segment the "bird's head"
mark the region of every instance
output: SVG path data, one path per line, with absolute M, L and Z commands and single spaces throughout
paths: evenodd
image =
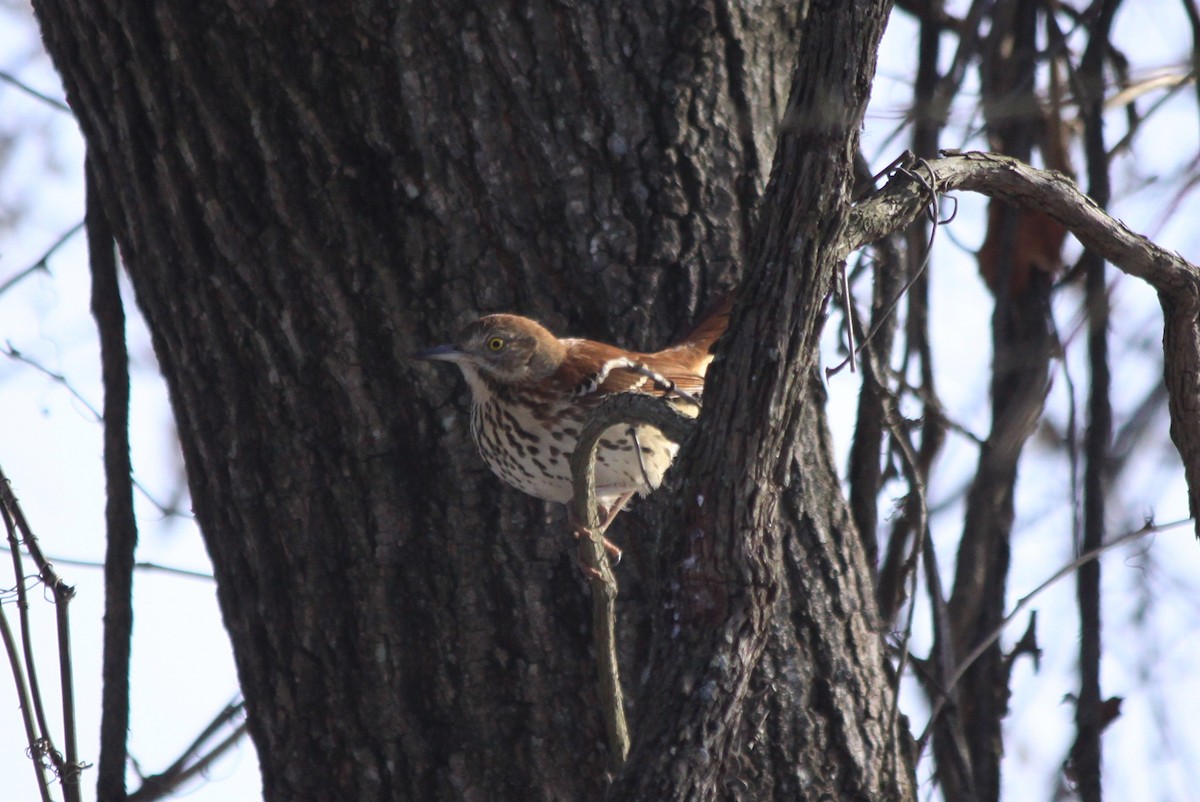
M 551 333 L 535 321 L 515 315 L 495 314 L 480 318 L 466 327 L 451 345 L 442 345 L 423 350 L 414 355 L 417 359 L 453 362 L 459 366 L 474 390 L 480 379 L 494 383 L 516 384 L 540 380 L 554 373 L 560 366 L 565 355 L 565 346 Z

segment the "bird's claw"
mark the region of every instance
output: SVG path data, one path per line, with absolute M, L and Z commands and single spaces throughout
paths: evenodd
M 610 559 L 613 565 L 619 564 L 623 554 L 622 550 L 606 537 L 602 535 L 600 537 L 602 544 Z M 593 541 L 593 531 L 582 524 L 575 524 L 571 530 L 576 539 L 580 541 L 581 548 L 587 542 Z

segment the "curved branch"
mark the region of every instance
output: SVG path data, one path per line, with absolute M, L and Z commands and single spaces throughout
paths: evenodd
M 1123 272 L 1145 280 L 1161 293 L 1193 291 L 1200 282 L 1200 269 L 1136 233 L 1105 212 L 1079 188 L 1075 181 L 1061 172 L 1036 169 L 1016 159 L 994 153 L 943 151 L 944 157 L 897 170 L 882 189 L 862 202 L 852 211 L 843 238 L 843 255 L 909 224 L 928 206 L 930 183 L 940 194 L 963 189 L 999 198 L 1015 206 L 1042 210 L 1066 226 L 1083 246 L 1099 254 Z
M 1143 279 L 1158 292 L 1164 315 L 1164 374 L 1169 397 L 1171 435 L 1183 461 L 1188 488 L 1190 512 L 1200 537 L 1200 317 L 1200 268 L 1134 232 L 1107 213 L 1081 191 L 1073 180 L 1059 172 L 1036 169 L 1018 160 L 992 153 L 944 151 L 944 158 L 916 163 L 912 158 L 892 175 L 885 187 L 858 205 L 852 212 L 841 237 L 841 257 L 911 223 L 929 204 L 929 185 L 941 193 L 957 190 L 973 191 L 1001 199 L 1015 206 L 1042 210 L 1066 226 L 1081 244 L 1129 275 Z
M 574 518 L 585 526 L 589 536 L 580 549 L 585 568 L 590 569 L 593 604 L 593 630 L 600 684 L 602 713 L 605 721 L 610 751 L 616 768 L 624 765 L 630 741 L 626 722 L 615 639 L 615 602 L 617 587 L 605 549 L 596 499 L 595 480 L 595 460 L 598 443 L 604 433 L 612 426 L 626 424 L 648 424 L 657 428 L 668 438 L 677 443 L 685 438 L 694 422 L 657 397 L 625 392 L 606 400 L 589 415 L 570 460 L 574 491 Z

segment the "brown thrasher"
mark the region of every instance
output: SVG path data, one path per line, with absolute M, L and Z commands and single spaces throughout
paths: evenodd
M 497 475 L 518 489 L 544 500 L 568 503 L 573 495 L 569 460 L 589 413 L 612 394 L 630 392 L 676 398 L 677 407 L 695 416 L 695 400 L 702 391 L 705 373 L 712 358 L 711 348 L 727 327 L 732 298 L 727 296 L 681 341 L 657 353 L 639 353 L 584 339 L 559 339 L 532 319 L 506 314 L 487 315 L 466 326 L 453 345 L 436 346 L 417 353 L 415 358 L 453 362 L 461 369 L 472 394 L 471 433 L 482 458 Z M 645 494 L 658 487 L 678 448 L 653 427 L 620 425 L 607 430 L 599 442 L 596 460 L 597 503 L 606 508 L 610 520 L 633 492 Z

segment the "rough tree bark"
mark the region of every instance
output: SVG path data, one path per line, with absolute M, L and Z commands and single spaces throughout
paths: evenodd
M 406 361 L 412 348 L 442 339 L 470 314 L 504 309 L 536 315 L 556 329 L 648 348 L 663 343 L 738 272 L 745 257 L 807 6 L 788 2 L 553 4 L 248 3 L 236 0 L 150 5 L 112 0 L 40 0 L 34 4 L 95 163 L 104 201 L 167 380 L 184 447 L 195 510 L 214 563 L 268 799 L 588 799 L 603 793 L 607 763 L 589 653 L 587 599 L 558 513 L 503 487 L 483 470 L 468 441 L 462 383 Z M 778 332 L 757 323 L 733 353 L 766 358 L 758 406 L 770 410 L 774 436 L 753 435 L 728 399 L 741 381 L 759 381 L 747 365 L 725 384 L 722 424 L 773 490 L 746 503 L 770 548 L 757 585 L 753 657 L 740 683 L 738 715 L 719 719 L 725 750 L 711 772 L 755 787 L 848 788 L 863 798 L 910 788 L 895 742 L 863 566 L 829 459 L 818 404 L 804 388 L 841 213 L 777 230 L 812 236 L 798 256 L 802 271 L 765 270 L 767 259 L 790 260 L 784 238 L 758 250 L 755 300 L 784 289 Z M 833 182 L 812 197 L 829 209 L 844 205 L 846 176 L 886 2 L 813 8 L 814 20 L 862 21 L 870 35 L 850 48 L 844 32 L 810 38 L 805 59 L 840 78 L 824 98 L 809 91 L 793 108 L 819 117 L 807 129 L 791 118 L 792 149 L 809 143 L 831 163 L 801 162 L 801 176 Z M 739 501 L 723 490 L 716 508 L 729 541 Z M 741 776 L 733 762 L 767 736 L 751 765 L 770 776 Z M 795 728 L 781 741 L 757 725 Z

